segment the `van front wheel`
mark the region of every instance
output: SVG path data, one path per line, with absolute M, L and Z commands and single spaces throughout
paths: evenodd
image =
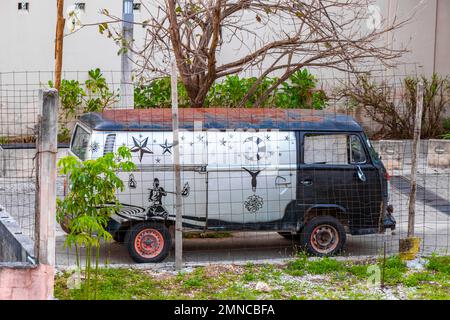
M 346 241 L 346 235 L 344 227 L 336 218 L 329 216 L 319 216 L 310 220 L 306 225 L 301 233 L 301 243 L 307 251 L 309 253 L 318 256 L 327 256 L 339 253 L 343 248 Z
M 139 263 L 154 263 L 163 261 L 168 256 L 171 245 L 171 236 L 169 231 L 166 226 L 160 223 L 141 223 L 134 226 L 129 229 L 126 235 L 125 240 L 129 253 L 133 260 Z

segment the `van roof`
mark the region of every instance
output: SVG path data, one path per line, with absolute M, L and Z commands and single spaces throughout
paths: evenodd
M 323 111 L 300 109 L 289 109 L 261 108 L 257 109 L 243 108 L 179 108 L 179 129 L 194 130 L 194 122 L 201 122 L 202 129 L 216 129 L 220 130 L 233 129 L 266 129 L 290 130 L 355 131 L 364 131 L 361 127 L 352 117 L 342 114 L 328 114 Z M 88 113 L 81 116 L 78 120 L 94 130 L 103 131 L 172 131 L 172 114 L 170 108 L 152 108 L 150 109 L 123 109 L 107 110 L 101 113 Z

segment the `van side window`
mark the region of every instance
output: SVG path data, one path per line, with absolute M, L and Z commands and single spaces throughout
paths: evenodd
M 339 134 L 308 134 L 304 136 L 304 145 L 303 152 L 304 164 L 319 164 L 336 165 L 359 164 L 367 162 L 365 152 L 359 137 L 355 135 Z
M 349 139 L 350 143 L 350 148 L 351 152 L 350 153 L 351 157 L 350 162 L 353 164 L 361 164 L 366 163 L 367 160 L 363 145 L 359 137 L 355 135 L 351 135 Z
M 90 134 L 80 126 L 78 125 L 77 124 L 75 131 L 72 142 L 71 147 L 71 151 L 81 160 L 85 160 L 86 158 L 86 151 L 87 151 L 90 138 Z

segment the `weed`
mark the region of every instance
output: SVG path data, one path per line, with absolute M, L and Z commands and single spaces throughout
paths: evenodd
M 426 266 L 426 269 L 443 273 L 447 275 L 450 275 L 450 256 L 443 256 L 441 257 L 434 254 L 432 256 L 428 258 L 428 262 Z

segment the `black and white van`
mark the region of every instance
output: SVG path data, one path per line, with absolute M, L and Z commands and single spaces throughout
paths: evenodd
M 274 231 L 287 238 L 296 239 L 311 253 L 317 255 L 331 255 L 339 252 L 344 246 L 347 234 L 358 235 L 382 233 L 387 229 L 395 229 L 395 221 L 392 215 L 393 210 L 388 201 L 389 175 L 360 125 L 346 115 L 328 115 L 308 110 L 207 108 L 209 109 L 180 109 L 179 122 L 179 141 L 181 168 L 184 230 L 259 231 Z M 148 109 L 144 110 L 111 110 L 100 113 L 91 113 L 81 116 L 74 129 L 69 153 L 82 160 L 95 159 L 126 144 L 131 150 L 137 171 L 118 173 L 126 185 L 126 190 L 117 195 L 123 207 L 120 212 L 111 218 L 108 228 L 115 240 L 125 243 L 133 259 L 138 262 L 160 262 L 167 256 L 172 243 L 170 229 L 175 219 L 175 181 L 173 157 L 174 152 L 171 109 Z

